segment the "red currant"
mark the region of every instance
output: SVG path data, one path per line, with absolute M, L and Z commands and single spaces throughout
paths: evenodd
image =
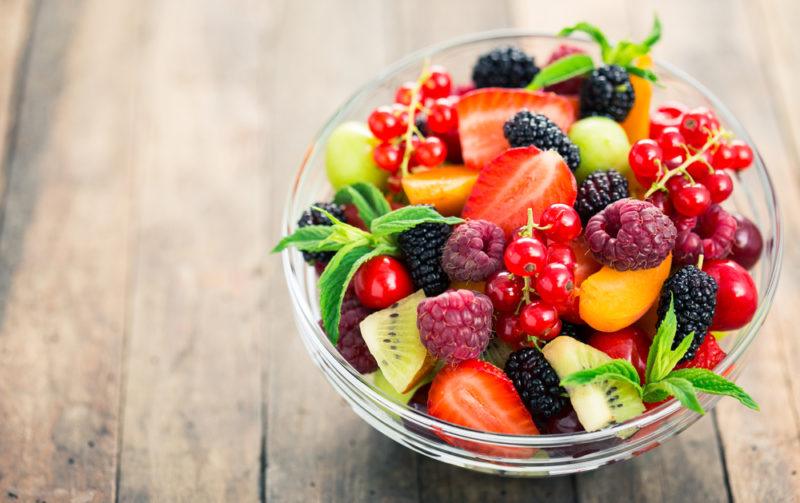
M 411 104 L 413 92 L 416 85 L 415 83 L 410 81 L 404 83 L 396 90 L 395 97 L 395 102 L 399 104 L 407 106 Z
M 524 235 L 527 231 L 527 226 L 521 226 L 511 233 L 510 241 L 515 241 L 520 238 L 525 236 Z M 536 229 L 532 229 L 532 237 L 535 239 L 544 243 L 546 242 L 546 237 L 542 230 Z
M 399 193 L 402 189 L 402 183 L 401 178 L 398 173 L 393 173 L 395 174 L 390 175 L 387 181 L 387 187 L 390 193 Z
M 657 141 L 662 151 L 663 158 L 667 159 L 671 159 L 684 156 L 686 152 L 685 147 L 685 140 L 676 126 L 665 127 Z
M 684 187 L 672 195 L 672 203 L 676 211 L 683 215 L 691 217 L 702 215 L 707 210 L 711 203 L 711 196 L 709 191 L 705 186 L 697 184 Z
M 385 255 L 379 255 L 363 264 L 355 274 L 353 281 L 356 294 L 361 304 L 372 309 L 383 309 L 412 294 L 414 289 L 411 277 L 404 265 L 395 258 Z
M 741 140 L 734 140 L 730 142 L 730 146 L 733 151 L 733 158 L 731 163 L 731 167 L 736 170 L 742 170 L 747 168 L 752 164 L 754 157 L 751 147 Z
M 398 119 L 400 123 L 401 127 L 400 129 L 402 134 L 406 132 L 408 125 L 408 112 L 407 107 L 397 103 L 390 106 L 394 114 Z
M 520 330 L 518 318 L 515 314 L 503 313 L 499 314 L 495 322 L 495 332 L 499 338 L 510 345 L 515 349 L 519 347 L 526 335 Z
M 707 151 L 702 154 L 702 158 L 695 161 L 688 165 L 686 169 L 695 181 L 701 181 L 710 174 L 712 158 L 712 154 Z
M 561 264 L 567 267 L 569 270 L 574 272 L 577 264 L 577 259 L 574 250 L 569 245 L 562 243 L 553 243 L 548 246 L 547 255 L 547 264 Z
M 446 133 L 458 127 L 458 121 L 456 111 L 449 100 L 445 99 L 438 99 L 430 108 L 427 121 L 428 127 L 433 133 Z
M 704 107 L 700 107 L 690 111 L 683 116 L 679 129 L 688 144 L 693 147 L 700 149 L 719 126 L 718 122 L 711 111 Z
M 659 107 L 651 114 L 649 136 L 654 139 L 659 137 L 665 128 L 673 126 L 679 126 L 682 118 L 687 110 L 686 106 L 677 102 L 668 102 L 663 104 Z
M 528 335 L 536 337 L 543 340 L 549 340 L 554 338 L 559 335 L 561 328 L 561 323 L 556 310 L 553 306 L 541 301 L 534 301 L 524 307 L 520 313 L 518 324 L 521 331 Z
M 690 186 L 690 182 L 681 174 L 677 174 L 672 176 L 668 179 L 666 183 L 666 187 L 671 197 L 674 198 L 676 194 L 686 187 Z
M 733 183 L 731 178 L 728 174 L 721 170 L 717 170 L 716 172 L 706 177 L 702 182 L 707 188 L 710 194 L 711 201 L 715 203 L 720 203 L 724 201 L 729 197 L 733 190 Z
M 576 238 L 580 235 L 582 228 L 580 217 L 575 209 L 571 206 L 560 203 L 556 203 L 551 205 L 545 209 L 540 218 L 540 226 L 549 227 L 543 230 L 548 239 L 557 242 L 567 242 Z
M 536 274 L 543 268 L 546 263 L 546 255 L 547 251 L 545 245 L 539 240 L 528 237 L 521 237 L 508 245 L 504 253 L 504 262 L 508 271 L 515 275 L 528 277 Z
M 439 165 L 445 161 L 447 154 L 447 150 L 443 141 L 437 137 L 431 136 L 420 143 L 420 145 L 414 150 L 414 157 L 421 165 L 429 167 Z
M 629 153 L 629 163 L 637 180 L 644 186 L 650 186 L 659 176 L 661 172 L 661 162 L 663 155 L 661 147 L 653 139 L 644 139 L 636 142 L 632 147 Z
M 662 191 L 658 191 L 651 195 L 647 200 L 649 202 L 654 205 L 666 215 L 671 215 L 673 210 L 671 203 L 667 194 Z
M 726 143 L 722 143 L 717 148 L 712 157 L 711 163 L 715 169 L 724 169 L 731 168 L 734 161 L 734 149 Z
M 521 277 L 513 275 L 506 271 L 499 271 L 490 277 L 487 281 L 485 287 L 485 292 L 491 301 L 495 310 L 502 312 L 511 312 L 515 311 L 523 297 L 524 282 Z
M 450 95 L 452 87 L 451 77 L 444 67 L 435 65 L 430 68 L 430 75 L 425 81 L 422 86 L 422 94 L 427 98 L 444 98 Z
M 402 133 L 402 128 L 400 119 L 394 114 L 392 108 L 387 106 L 381 106 L 372 111 L 368 119 L 368 125 L 373 135 L 377 138 L 383 141 L 387 141 L 394 138 Z
M 390 143 L 382 143 L 373 148 L 373 158 L 378 167 L 390 173 L 395 173 L 400 167 L 402 160 L 402 154 L 399 147 Z
M 537 292 L 542 300 L 550 304 L 559 304 L 568 300 L 574 288 L 574 275 L 565 265 L 556 263 L 551 263 L 546 265 L 537 277 L 535 285 Z

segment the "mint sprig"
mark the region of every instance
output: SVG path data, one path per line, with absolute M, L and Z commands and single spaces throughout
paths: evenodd
M 397 234 L 425 223 L 444 223 L 452 226 L 463 222 L 461 218 L 443 216 L 429 206 L 408 206 L 392 211 L 379 189 L 367 183 L 357 183 L 339 190 L 333 200 L 340 204 L 353 204 L 370 231 L 368 232 L 343 222 L 321 208 L 315 208 L 331 220 L 332 226 L 309 226 L 296 229 L 292 234 L 282 239 L 271 252 L 280 252 L 291 246 L 304 251 L 328 251 L 336 252 L 319 279 L 320 304 L 323 326 L 331 342 L 337 344 L 339 337 L 338 325 L 340 320 L 343 297 L 352 278 L 363 263 L 379 255 L 399 256 L 400 252 L 396 239 Z
M 583 75 L 593 70 L 594 64 L 591 57 L 585 54 L 573 54 L 557 60 L 539 71 L 533 80 L 527 87 L 528 90 L 536 90 L 568 80 L 574 77 Z
M 579 386 L 599 381 L 614 380 L 626 382 L 634 387 L 641 395 L 642 389 L 639 376 L 636 370 L 628 360 L 622 359 L 615 359 L 590 369 L 583 370 L 574 373 L 561 380 L 561 386 Z

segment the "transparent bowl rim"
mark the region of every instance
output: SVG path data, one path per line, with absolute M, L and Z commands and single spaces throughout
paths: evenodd
M 282 257 L 284 272 L 293 303 L 298 307 L 306 326 L 313 330 L 315 337 L 309 338 L 317 351 L 326 361 L 327 367 L 337 371 L 338 375 L 381 408 L 415 424 L 462 439 L 507 446 L 530 447 L 553 447 L 601 441 L 624 435 L 633 428 L 640 429 L 654 424 L 680 411 L 682 405 L 673 400 L 629 421 L 599 431 L 529 436 L 492 433 L 475 430 L 439 420 L 406 405 L 398 404 L 364 380 L 363 376 L 343 360 L 317 324 L 313 311 L 303 294 L 303 287 L 293 273 L 290 256 L 297 251 L 283 250 Z M 390 77 L 426 58 L 446 50 L 478 42 L 521 37 L 564 40 L 554 35 L 525 29 L 498 29 L 469 34 L 427 47 L 411 53 L 387 67 L 355 91 L 330 117 L 314 138 L 314 142 L 308 148 L 288 194 L 282 221 L 282 235 L 288 235 L 293 227 L 292 216 L 292 202 L 312 160 L 322 151 L 321 140 L 329 134 L 351 110 L 360 97 L 375 90 Z M 754 165 L 751 169 L 756 170 L 762 186 L 767 188 L 766 194 L 769 222 L 775 244 L 767 250 L 772 268 L 768 273 L 767 287 L 761 297 L 760 304 L 744 335 L 740 337 L 725 359 L 713 370 L 725 375 L 746 351 L 760 330 L 772 304 L 781 269 L 783 249 L 779 209 L 773 184 L 758 149 L 754 147 Z M 707 88 L 685 72 L 654 57 L 654 65 L 667 71 L 693 88 L 712 104 L 718 115 L 743 140 L 751 146 L 755 145 L 743 126 L 728 108 Z M 710 396 L 701 402 L 713 404 L 716 400 Z

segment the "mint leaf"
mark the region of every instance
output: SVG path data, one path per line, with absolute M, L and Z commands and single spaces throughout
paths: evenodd
M 558 34 L 558 36 L 563 37 L 569 36 L 576 32 L 581 32 L 586 34 L 600 46 L 602 59 L 607 63 L 606 59 L 612 48 L 606 37 L 599 28 L 591 24 L 584 22 L 580 22 L 573 26 L 562 29 Z
M 358 211 L 360 217 L 369 229 L 372 220 L 391 211 L 391 207 L 382 194 L 374 185 L 362 182 L 358 182 L 341 189 L 335 194 L 334 201 L 338 204 L 353 204 Z
M 379 217 L 373 220 L 370 228 L 373 235 L 378 236 L 386 236 L 396 234 L 412 228 L 423 223 L 445 223 L 449 225 L 455 225 L 464 221 L 456 217 L 444 217 L 431 207 L 422 205 L 413 205 L 401 208 Z
M 691 410 L 704 415 L 704 411 L 698 400 L 695 389 L 691 382 L 686 379 L 679 377 L 669 376 L 658 382 L 649 383 L 645 386 L 643 400 L 649 402 L 656 402 L 661 401 L 670 396 L 674 396 L 683 405 Z
M 609 64 L 615 64 L 624 67 L 630 66 L 633 60 L 638 57 L 649 53 L 650 49 L 648 46 L 631 42 L 626 40 L 622 40 L 616 45 L 609 54 L 606 63 Z
M 674 310 L 674 302 L 671 296 L 670 306 L 652 342 L 648 355 L 645 379 L 645 383 L 655 383 L 665 378 L 685 354 L 694 338 L 693 332 L 684 338 L 674 351 L 672 347 L 677 329 L 677 320 Z
M 710 370 L 697 368 L 687 368 L 673 371 L 669 374 L 668 378 L 681 378 L 690 382 L 696 391 L 709 394 L 713 394 L 733 397 L 748 408 L 759 411 L 759 407 L 755 400 L 740 387 L 732 382 Z
M 656 83 L 658 82 L 658 78 L 656 74 L 650 70 L 644 69 L 632 65 L 628 65 L 624 67 L 628 73 L 650 81 Z
M 642 43 L 644 45 L 650 48 L 654 45 L 659 41 L 661 37 L 662 27 L 660 20 L 657 15 L 655 15 L 653 25 L 651 31 Z
M 270 253 L 276 253 L 281 251 L 290 246 L 294 246 L 301 250 L 307 251 L 331 251 L 339 247 L 328 250 L 320 249 L 320 243 L 331 235 L 334 231 L 333 226 L 316 225 L 318 226 L 308 226 L 299 228 L 292 234 L 283 238 L 273 249 Z
M 537 90 L 569 79 L 589 72 L 595 67 L 591 57 L 585 54 L 575 54 L 557 60 L 539 71 L 533 80 L 526 88 L 530 90 Z
M 630 362 L 624 359 L 615 359 L 593 368 L 580 371 L 571 374 L 562 379 L 560 384 L 565 387 L 586 385 L 597 381 L 612 380 L 624 381 L 632 385 L 641 395 L 642 391 L 639 375 L 636 370 Z

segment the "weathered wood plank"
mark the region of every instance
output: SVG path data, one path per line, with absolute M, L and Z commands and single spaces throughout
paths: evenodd
M 42 4 L 35 27 L 17 122 L 17 140 L 9 162 L 10 181 L 0 242 L 0 447 L 0 494 L 5 500 L 106 502 L 114 499 L 121 356 L 124 330 L 130 233 L 130 127 L 133 97 L 128 83 L 137 69 L 128 57 L 137 44 L 127 28 L 136 22 L 135 10 L 127 4 L 100 2 L 50 2 Z
M 129 327 L 119 501 L 254 501 L 258 498 L 261 427 L 261 357 L 263 281 L 258 270 L 267 246 L 263 234 L 263 216 L 275 210 L 265 206 L 262 196 L 266 126 L 264 107 L 264 56 L 261 45 L 271 15 L 261 1 L 246 1 L 224 3 L 167 1 L 142 4 L 146 30 L 141 32 L 141 67 L 134 82 L 138 97 L 135 131 L 137 250 L 131 288 L 133 297 Z

